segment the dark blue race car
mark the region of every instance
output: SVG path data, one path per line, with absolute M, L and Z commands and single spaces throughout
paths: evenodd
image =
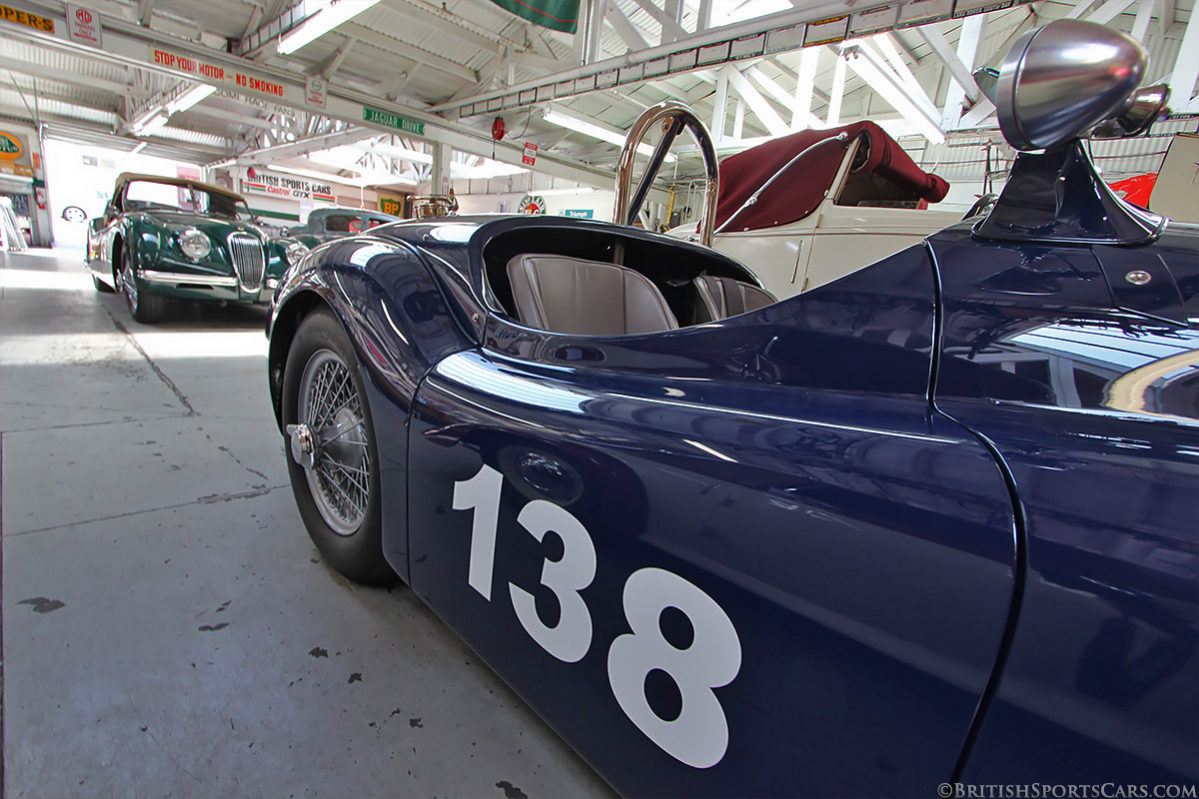
M 1024 35 L 990 86 L 1007 137 L 1022 152 L 994 209 L 834 282 L 776 304 L 756 283 L 752 270 L 708 248 L 621 225 L 555 218 L 465 217 L 391 225 L 322 246 L 290 269 L 272 307 L 269 378 L 299 509 L 312 538 L 334 568 L 364 583 L 401 577 L 622 794 L 642 796 L 932 796 L 963 784 L 1194 785 L 1199 770 L 1199 231 L 1122 203 L 1099 178 L 1079 138 L 1095 129 L 1136 135 L 1163 112 L 1165 87 L 1139 89 L 1145 54 L 1126 36 L 1068 19 Z M 667 121 L 666 141 L 697 121 L 670 105 L 643 127 Z M 621 195 L 619 220 L 637 213 Z

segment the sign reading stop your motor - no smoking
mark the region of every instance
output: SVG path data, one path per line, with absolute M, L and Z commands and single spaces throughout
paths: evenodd
M 69 3 L 66 6 L 66 18 L 69 37 L 72 41 L 98 48 L 103 46 L 99 13 L 95 10 Z

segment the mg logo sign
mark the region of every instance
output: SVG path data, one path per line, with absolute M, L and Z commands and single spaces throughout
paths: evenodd
M 90 25 L 93 21 L 93 16 L 87 9 L 76 9 L 75 16 L 79 23 L 86 25 Z

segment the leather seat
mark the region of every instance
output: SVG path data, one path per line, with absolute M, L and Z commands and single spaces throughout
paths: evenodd
M 642 334 L 677 329 L 678 322 L 658 288 L 647 278 L 636 271 L 614 264 L 549 254 L 524 254 L 513 257 L 506 267 L 519 320 L 526 325 L 559 333 L 594 335 Z
M 777 301 L 770 293 L 756 286 L 732 278 L 703 275 L 693 280 L 699 299 L 699 303 L 696 309 L 696 323 L 715 321 L 757 309 L 772 304 Z

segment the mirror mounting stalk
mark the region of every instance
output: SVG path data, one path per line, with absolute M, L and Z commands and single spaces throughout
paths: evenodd
M 1040 153 L 1020 153 L 1013 164 L 1008 180 L 994 208 L 973 230 L 975 235 L 986 239 L 1027 243 L 1136 245 L 1153 241 L 1164 228 L 1166 219 L 1125 202 L 1116 196 L 1099 175 L 1081 141 L 1076 140 L 1066 146 Z

